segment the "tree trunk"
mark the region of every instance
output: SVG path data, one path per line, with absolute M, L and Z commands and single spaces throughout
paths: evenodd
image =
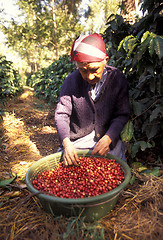
M 56 55 L 56 59 L 58 59 L 58 51 L 57 40 L 56 36 L 57 30 L 56 18 L 55 11 L 55 7 L 54 0 L 52 0 L 52 12 L 53 18 L 54 32 L 54 40 Z
M 132 23 L 136 22 L 135 21 L 135 18 L 137 14 L 138 1 L 136 0 L 122 0 L 122 6 L 121 15 L 128 21 Z

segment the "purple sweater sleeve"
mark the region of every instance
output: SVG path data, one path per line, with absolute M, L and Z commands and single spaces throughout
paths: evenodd
M 55 116 L 57 132 L 58 132 L 59 140 L 62 142 L 64 138 L 68 137 L 69 139 L 70 137 L 70 117 L 72 110 L 71 97 L 67 95 L 68 96 L 60 97 L 60 98 L 59 104 L 58 102 L 57 106 Z

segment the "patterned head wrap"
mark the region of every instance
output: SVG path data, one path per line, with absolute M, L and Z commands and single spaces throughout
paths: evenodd
M 80 35 L 74 42 L 72 46 L 71 53 L 71 61 L 84 62 L 98 62 L 102 61 L 106 58 L 107 54 L 106 53 L 105 44 L 100 34 L 94 33 L 95 34 L 87 35 Z

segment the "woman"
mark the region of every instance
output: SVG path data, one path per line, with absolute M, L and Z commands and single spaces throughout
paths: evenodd
M 121 71 L 113 67 L 107 65 L 108 57 L 106 53 L 105 44 L 100 34 L 94 33 L 95 34 L 79 36 L 73 43 L 71 51 L 71 60 L 76 62 L 77 66 L 77 70 L 70 74 L 65 80 L 62 86 L 55 114 L 55 120 L 59 139 L 61 143 L 61 147 L 64 151 L 63 158 L 65 165 L 78 164 L 79 159 L 76 153 L 76 149 L 91 149 L 93 154 L 97 154 L 104 155 L 109 152 L 125 160 L 122 141 L 120 139 L 120 133 L 129 118 L 129 110 L 128 87 L 127 81 Z

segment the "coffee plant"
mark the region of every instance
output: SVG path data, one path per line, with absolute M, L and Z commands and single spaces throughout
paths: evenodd
M 160 143 L 163 139 L 161 139 L 161 134 L 163 127 L 163 86 L 162 82 L 163 76 L 163 41 L 161 23 L 163 23 L 161 12 L 163 8 L 160 2 L 155 0 L 155 4 L 151 1 L 143 1 L 142 8 L 143 12 L 148 11 L 148 14 L 132 25 L 125 21 L 121 16 L 113 15 L 108 19 L 108 27 L 105 32 L 104 37 L 108 49 L 108 54 L 110 57 L 109 64 L 121 69 L 128 79 L 129 85 L 129 92 L 131 112 L 131 118 L 122 131 L 121 136 L 124 141 L 130 142 L 130 146 L 129 150 L 132 157 L 135 157 L 137 152 L 141 149 L 143 151 L 148 148 L 155 147 L 156 141 Z
M 75 64 L 70 62 L 70 58 L 68 55 L 64 55 L 59 58 L 59 60 L 54 61 L 48 68 L 44 68 L 42 69 L 38 72 L 28 77 L 27 81 L 27 85 L 33 87 L 35 91 L 35 95 L 40 98 L 47 100 L 49 103 L 53 103 L 58 101 L 61 86 L 62 86 L 64 80 L 75 68 Z
M 0 56 L 0 103 L 2 104 L 10 98 L 16 95 L 22 91 L 22 85 L 20 76 L 17 70 L 13 67 L 13 63 L 11 61 L 7 61 L 5 56 Z M 2 116 L 4 112 L 4 109 L 3 111 L 1 107 L 0 109 L 0 120 L 2 120 Z
M 13 63 L 11 61 L 7 61 L 5 56 L 0 56 L 0 95 L 1 101 L 9 97 L 13 97 L 14 96 L 21 91 L 22 91 L 22 87 L 21 80 L 20 76 L 17 70 L 13 67 Z

